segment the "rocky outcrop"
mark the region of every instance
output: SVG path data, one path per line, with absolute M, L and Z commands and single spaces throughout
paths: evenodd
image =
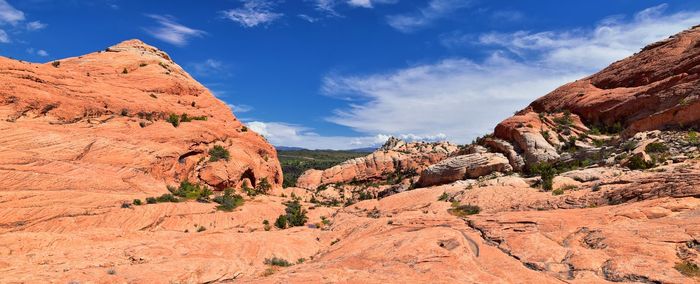
M 571 138 L 565 133 L 573 133 L 574 137 L 579 138 L 586 133 L 586 125 L 602 132 L 622 132 L 627 138 L 640 131 L 696 127 L 700 126 L 700 94 L 697 90 L 700 83 L 700 43 L 700 27 L 695 27 L 663 41 L 649 45 L 640 52 L 632 56 L 614 63 L 596 74 L 565 85 L 538 99 L 514 116 L 500 123 L 496 128 L 494 133 L 495 137 L 508 141 L 517 146 L 528 165 L 549 161 L 556 161 L 559 157 L 557 150 Z M 551 115 L 559 116 L 565 111 L 570 112 L 570 125 L 562 125 L 561 121 Z
M 434 143 L 418 142 L 407 143 L 392 137 L 381 148 L 369 155 L 347 161 L 325 170 L 309 170 L 297 179 L 297 186 L 302 188 L 315 189 L 321 185 L 337 183 L 345 183 L 353 181 L 379 180 L 386 179 L 388 175 L 418 174 L 425 168 L 446 158 L 458 150 L 457 146 L 448 142 L 438 142 Z
M 0 187 L 4 190 L 50 190 L 137 191 L 165 192 L 165 184 L 173 184 L 185 179 L 206 184 L 216 189 L 239 186 L 244 179 L 254 183 L 264 178 L 277 187 L 282 184 L 282 175 L 275 149 L 259 135 L 247 129 L 231 112 L 225 103 L 219 100 L 175 63 L 165 52 L 137 40 L 129 40 L 102 51 L 43 64 L 36 64 L 0 57 L 0 133 Z M 229 151 L 229 159 L 211 159 L 209 152 L 216 145 Z
M 419 183 L 423 187 L 448 183 L 469 178 L 476 178 L 487 175 L 494 172 L 510 172 L 512 169 L 507 158 L 503 155 L 499 153 L 474 153 L 476 154 L 463 155 L 449 158 L 442 161 L 423 170 L 420 176 Z

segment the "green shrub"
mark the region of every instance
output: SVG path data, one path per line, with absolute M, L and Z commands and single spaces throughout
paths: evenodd
M 209 150 L 210 158 L 210 162 L 215 162 L 220 160 L 224 160 L 228 161 L 230 159 L 230 155 L 229 151 L 222 146 L 219 145 L 215 145 L 214 147 Z
M 256 191 L 261 194 L 266 194 L 270 191 L 272 187 L 267 178 L 265 177 L 261 179 L 256 186 Z
M 59 61 L 54 61 L 53 63 L 52 61 L 52 66 L 56 68 L 58 68 L 60 66 L 61 62 Z
M 627 167 L 632 170 L 640 170 L 652 168 L 656 165 L 653 161 L 647 161 L 640 155 L 635 155 L 630 158 Z
M 439 196 L 438 201 L 448 201 L 449 197 L 449 195 L 445 192 L 444 192 Z
M 205 186 L 203 186 L 200 184 L 194 184 L 184 179 L 180 184 L 178 188 L 170 187 L 169 185 L 168 190 L 176 196 L 181 197 L 187 199 L 208 200 L 210 195 L 213 194 L 211 190 Z
M 664 144 L 659 142 L 654 142 L 646 145 L 645 150 L 645 152 L 650 153 L 663 153 L 668 151 L 668 147 Z
M 453 202 L 452 207 L 454 208 L 449 209 L 448 212 L 454 215 L 459 217 L 463 217 L 480 213 L 481 209 L 479 206 L 473 205 L 459 205 L 459 202 Z
M 563 188 L 560 188 L 556 189 L 552 191 L 552 195 L 556 196 L 558 195 L 562 195 L 564 194 L 564 190 Z
M 180 116 L 176 114 L 170 114 L 168 118 L 165 120 L 170 123 L 175 127 L 178 127 L 180 124 Z
M 142 205 L 142 201 L 139 199 L 134 199 L 132 203 L 134 203 L 132 204 L 138 206 Z
M 265 259 L 264 264 L 274 266 L 287 267 L 292 266 L 292 264 L 286 260 L 281 258 L 273 257 L 274 258 L 269 258 Z
M 689 261 L 686 261 L 678 263 L 673 267 L 682 274 L 689 277 L 700 277 L 700 267 L 696 264 Z
M 153 204 L 157 203 L 157 199 L 154 197 L 150 197 L 146 198 L 146 203 L 149 204 Z
M 285 215 L 280 215 L 276 220 L 274 226 L 280 229 L 286 229 L 287 227 L 287 216 Z
M 304 226 L 308 218 L 306 215 L 307 211 L 303 208 L 298 200 L 294 200 L 285 204 L 286 206 L 285 210 L 287 218 L 287 221 L 290 226 Z
M 541 178 L 542 189 L 546 191 L 551 191 L 553 186 L 553 179 L 557 173 L 556 169 L 550 163 L 543 162 L 534 166 L 531 170 L 534 174 L 539 174 Z
M 217 208 L 217 210 L 227 211 L 231 211 L 236 208 L 244 204 L 244 200 L 242 196 L 237 194 L 234 194 L 232 189 L 228 188 L 224 190 L 224 194 L 213 199 L 215 202 L 221 204 Z
M 179 200 L 174 195 L 170 194 L 164 194 L 156 198 L 157 202 L 178 202 Z
M 687 139 L 689 143 L 694 144 L 698 144 L 700 141 L 698 138 L 698 133 L 695 131 L 690 131 L 688 134 L 688 139 Z

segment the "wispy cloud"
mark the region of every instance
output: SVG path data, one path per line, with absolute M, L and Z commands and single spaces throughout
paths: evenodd
M 31 21 L 33 22 L 28 22 L 26 25 L 26 29 L 30 31 L 35 31 L 43 29 L 47 27 L 48 25 L 39 21 Z
M 0 24 L 3 23 L 14 25 L 16 25 L 21 22 L 25 20 L 25 14 L 21 11 L 16 9 L 5 0 L 0 0 Z
M 10 39 L 8 35 L 4 30 L 0 29 L 0 43 L 9 43 L 10 41 Z
M 229 76 L 230 74 L 227 69 L 228 69 L 227 65 L 222 62 L 222 61 L 210 58 L 203 61 L 189 64 L 192 68 L 192 70 L 196 75 L 205 76 L 216 76 L 220 77 L 224 76 Z
M 270 23 L 282 17 L 282 13 L 273 12 L 274 2 L 263 0 L 241 0 L 243 3 L 242 7 L 223 11 L 221 13 L 228 19 L 238 23 L 245 27 L 253 27 Z
M 337 110 L 328 120 L 334 123 L 349 127 L 361 133 L 413 133 L 420 136 L 426 136 L 436 132 L 443 133 L 451 140 L 462 143 L 471 141 L 474 137 L 491 131 L 497 123 L 536 98 L 563 84 L 592 73 L 609 64 L 632 54 L 647 44 L 666 38 L 700 22 L 700 11 L 689 11 L 666 14 L 663 5 L 643 10 L 630 19 L 606 20 L 594 27 L 559 31 L 521 32 L 506 34 L 491 33 L 462 38 L 476 40 L 470 44 L 492 48 L 490 57 L 480 62 L 464 58 L 454 58 L 428 64 L 424 64 L 378 74 L 352 75 L 329 75 L 324 78 L 322 89 L 327 95 L 353 99 L 350 104 Z
M 155 15 L 151 14 L 146 16 L 153 19 L 158 23 L 158 27 L 143 28 L 147 33 L 156 38 L 174 45 L 181 46 L 187 45 L 190 39 L 204 36 L 207 32 L 200 30 L 191 28 L 178 23 L 175 18 L 169 15 Z
M 264 136 L 272 144 L 278 146 L 300 147 L 310 149 L 352 149 L 368 147 L 376 147 L 384 144 L 391 135 L 380 134 L 369 136 L 322 136 L 314 132 L 313 129 L 298 125 L 279 122 L 271 122 L 253 121 L 246 124 L 252 130 Z M 443 134 L 438 134 L 430 136 L 420 136 L 412 134 L 405 134 L 396 136 L 407 141 L 441 141 L 447 137 Z
M 234 114 L 245 113 L 252 111 L 254 108 L 251 106 L 243 104 L 229 104 L 228 103 L 229 109 L 230 107 Z
M 341 15 L 336 11 L 336 7 L 340 1 L 336 0 L 312 0 L 313 3 L 316 10 L 327 16 L 334 17 L 341 17 Z
M 393 4 L 398 2 L 398 0 L 348 0 L 347 3 L 348 5 L 356 7 L 371 8 L 372 8 L 377 4 Z
M 459 9 L 467 7 L 471 4 L 471 0 L 430 0 L 427 6 L 418 10 L 419 11 L 407 14 L 391 15 L 387 17 L 387 23 L 392 27 L 404 33 L 410 33 L 430 25 L 434 22 L 447 16 Z

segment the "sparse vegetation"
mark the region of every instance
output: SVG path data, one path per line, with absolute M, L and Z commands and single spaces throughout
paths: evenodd
M 564 194 L 564 190 L 563 188 L 560 188 L 556 189 L 552 191 L 552 195 L 556 196 L 558 195 L 562 195 Z
M 126 209 L 131 208 L 131 204 L 129 202 L 125 201 L 123 203 L 122 201 L 121 208 L 122 208 Z
M 295 199 L 295 200 L 285 203 L 286 207 L 285 214 L 279 216 L 275 223 L 275 226 L 281 229 L 284 229 L 288 227 L 300 226 L 304 226 L 308 218 L 306 215 L 307 211 L 302 207 L 300 201 Z
M 376 207 L 375 207 L 367 213 L 367 217 L 377 219 L 381 217 L 381 213 L 379 209 Z
M 166 202 L 173 202 L 175 203 L 179 201 L 174 195 L 170 194 L 164 194 L 156 198 L 157 202 L 161 203 Z
M 543 162 L 532 167 L 531 172 L 537 174 L 539 174 L 541 178 L 540 182 L 543 190 L 547 191 L 551 191 L 553 186 L 553 180 L 558 171 L 549 163 Z
M 439 196 L 438 201 L 448 201 L 449 197 L 449 195 L 445 192 L 444 192 Z
M 461 217 L 465 217 L 469 215 L 472 215 L 480 213 L 481 209 L 479 206 L 467 204 L 468 205 L 460 205 L 460 203 L 456 201 L 452 203 L 452 208 L 448 210 L 449 213 L 456 216 Z
M 629 169 L 636 170 L 640 170 L 652 168 L 656 165 L 653 161 L 647 161 L 640 155 L 633 155 L 629 160 L 627 166 Z
M 276 257 L 271 257 L 273 258 L 266 258 L 264 262 L 264 264 L 273 266 L 286 267 L 287 267 L 294 265 L 284 259 Z
M 247 132 L 248 130 L 247 126 L 242 126 L 241 131 L 243 132 Z
M 266 231 L 270 231 L 271 227 L 269 221 L 267 220 L 263 220 L 264 230 Z
M 175 127 L 178 127 L 180 123 L 180 116 L 176 114 L 170 114 L 168 118 L 165 120 L 170 123 Z
M 234 193 L 232 189 L 228 188 L 224 190 L 223 195 L 214 198 L 214 202 L 218 203 L 217 210 L 227 211 L 229 212 L 238 207 L 244 204 L 244 200 L 242 196 Z
M 685 261 L 677 263 L 674 267 L 674 268 L 682 274 L 688 277 L 700 277 L 700 267 L 696 264 L 689 261 Z
M 180 184 L 178 188 L 170 187 L 169 185 L 168 190 L 176 196 L 187 199 L 195 199 L 199 200 L 204 201 L 208 200 L 210 195 L 214 193 L 209 189 L 209 188 L 200 184 L 194 184 L 184 179 Z
M 150 197 L 146 198 L 146 203 L 149 204 L 155 204 L 157 203 L 157 199 L 154 197 Z
M 53 61 L 51 65 L 56 68 L 58 68 L 60 66 L 61 62 L 59 61 Z
M 664 144 L 660 142 L 654 142 L 646 145 L 645 150 L 645 152 L 650 153 L 664 153 L 668 151 L 668 147 Z
M 134 205 L 138 206 L 142 205 L 142 201 L 139 199 L 134 199 L 132 203 Z
M 698 137 L 698 133 L 695 131 L 690 131 L 687 136 L 687 140 L 689 143 L 697 145 L 700 141 Z
M 210 159 L 208 159 L 212 162 L 215 162 L 221 160 L 223 160 L 228 161 L 230 158 L 230 154 L 228 150 L 222 146 L 218 145 L 215 145 L 214 147 L 209 150 Z

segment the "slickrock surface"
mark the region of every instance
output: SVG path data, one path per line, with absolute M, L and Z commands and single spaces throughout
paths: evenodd
M 385 179 L 387 175 L 399 172 L 411 172 L 420 173 L 423 169 L 448 157 L 458 150 L 457 146 L 448 142 L 441 142 L 431 143 L 419 142 L 407 143 L 392 137 L 382 148 L 367 156 L 350 160 L 325 170 L 307 170 L 297 181 L 297 187 L 313 189 L 325 184 L 344 183 L 353 181 L 364 181 L 372 179 Z
M 257 134 L 247 130 L 232 114 L 230 109 L 171 60 L 166 53 L 137 40 L 130 40 L 111 47 L 104 51 L 44 64 L 34 64 L 0 57 L 0 133 L 0 187 L 4 190 L 36 191 L 63 190 L 153 192 L 164 189 L 165 183 L 176 183 L 183 179 L 202 182 L 219 189 L 239 186 L 242 180 L 247 179 L 254 183 L 263 178 L 276 185 L 281 185 L 282 176 L 275 149 Z M 229 161 L 210 162 L 208 151 L 215 145 L 223 146 L 231 153 Z M 177 128 L 165 120 L 172 114 L 205 119 L 179 123 Z
M 418 183 L 422 186 L 430 186 L 443 184 L 470 178 L 476 178 L 490 174 L 494 172 L 510 172 L 512 169 L 507 158 L 499 153 L 474 153 L 476 154 L 462 155 L 449 158 L 429 167 L 422 171 Z
M 659 130 L 678 128 L 700 127 L 700 72 L 700 27 L 695 27 L 665 40 L 649 45 L 640 52 L 628 58 L 614 63 L 598 73 L 586 78 L 567 84 L 540 98 L 514 116 L 500 123 L 496 128 L 494 133 L 496 137 L 511 142 L 525 158 L 526 163 L 531 165 L 541 162 L 559 159 L 555 149 L 571 135 L 564 135 L 564 141 L 556 139 L 563 133 L 549 118 L 551 114 L 559 114 L 566 109 L 572 113 L 573 123 L 572 131 L 577 135 L 586 131 L 585 125 L 597 127 L 601 130 L 609 129 L 624 130 L 623 134 L 630 136 L 640 131 Z M 542 131 L 550 132 L 549 138 L 543 137 Z

